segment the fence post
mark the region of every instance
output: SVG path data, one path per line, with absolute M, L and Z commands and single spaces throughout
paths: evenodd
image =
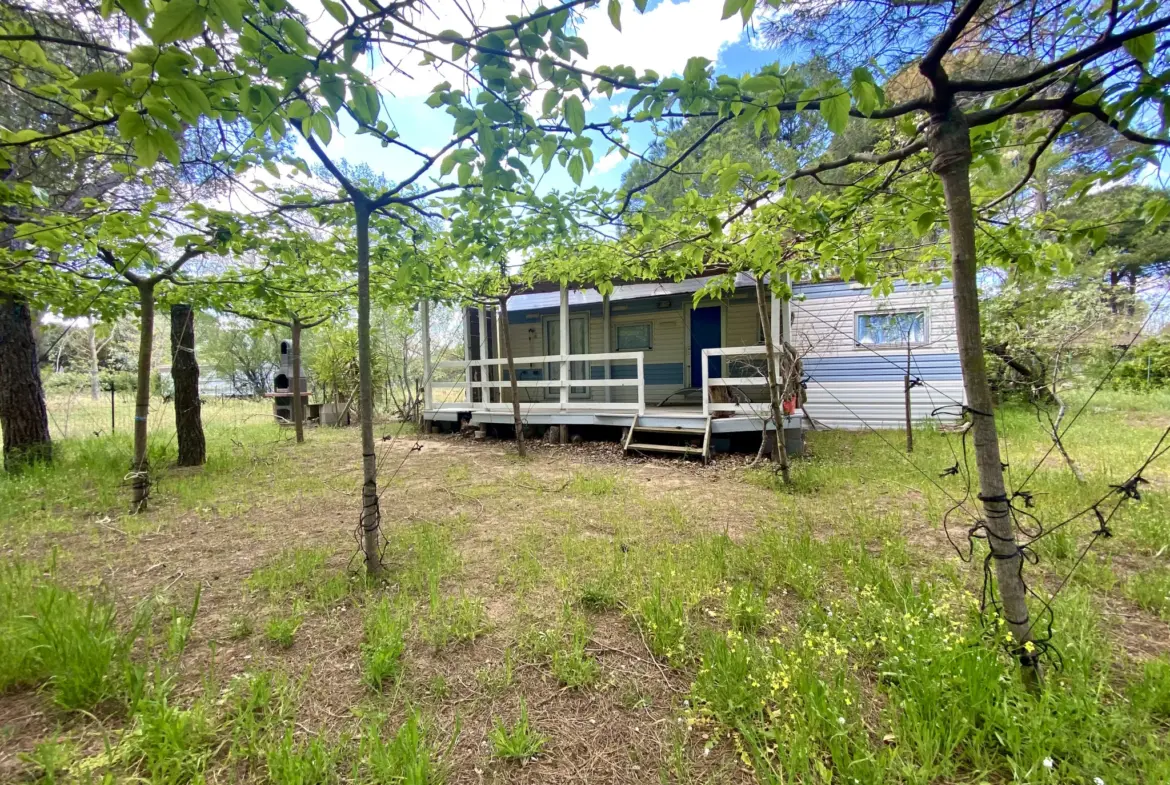
M 639 352 L 637 356 L 638 395 L 638 413 L 641 415 L 645 414 L 645 385 L 644 362 L 644 352 Z
M 708 399 L 709 372 L 707 349 L 701 350 L 701 369 L 702 391 L 702 412 L 704 417 L 710 416 Z
M 115 385 L 113 381 L 110 382 L 110 401 L 111 433 L 114 433 L 115 429 Z

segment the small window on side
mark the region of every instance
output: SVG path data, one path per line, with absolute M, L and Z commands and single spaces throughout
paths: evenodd
M 855 339 L 857 344 L 869 346 L 904 346 L 908 344 L 918 344 L 926 342 L 926 319 L 924 310 L 883 313 L 856 314 Z
M 630 351 L 651 350 L 652 331 L 650 323 L 636 323 L 636 324 L 615 325 L 616 351 Z

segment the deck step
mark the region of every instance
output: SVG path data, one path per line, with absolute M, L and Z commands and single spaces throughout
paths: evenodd
M 628 443 L 624 449 L 628 450 L 668 452 L 674 453 L 702 455 L 704 451 L 700 448 L 676 445 L 655 444 L 647 443 Z
M 705 427 L 692 428 L 678 427 L 652 426 L 636 425 L 635 430 L 639 432 L 665 433 L 668 434 L 690 434 L 702 437 L 705 433 Z

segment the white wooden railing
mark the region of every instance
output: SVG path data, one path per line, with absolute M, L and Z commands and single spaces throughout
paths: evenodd
M 768 350 L 763 345 L 750 347 L 734 347 L 706 348 L 702 350 L 702 400 L 704 417 L 718 411 L 728 411 L 740 414 L 750 414 L 764 416 L 770 416 L 770 404 L 746 402 L 716 403 L 711 401 L 710 389 L 717 386 L 730 387 L 768 386 L 767 375 L 760 375 L 744 377 L 710 377 L 708 357 L 741 356 L 766 356 Z
M 558 364 L 560 370 L 558 379 L 516 380 L 516 386 L 521 389 L 530 388 L 559 389 L 560 401 L 521 401 L 524 410 L 556 410 L 585 409 L 627 410 L 641 414 L 645 414 L 644 352 L 612 352 L 606 353 L 535 356 L 514 358 L 514 366 Z M 457 369 L 465 371 L 465 380 L 457 382 L 428 382 L 428 396 L 434 409 L 457 409 L 512 410 L 511 402 L 491 402 L 490 389 L 510 389 L 512 382 L 507 379 L 488 380 L 488 367 L 497 367 L 501 369 L 497 376 L 503 377 L 507 359 L 493 359 L 439 362 L 435 367 L 442 369 Z M 635 378 L 614 379 L 570 378 L 569 369 L 573 363 L 583 363 L 588 370 L 588 362 L 634 361 L 636 368 Z M 615 402 L 569 399 L 571 388 L 606 388 L 611 387 L 636 387 L 637 402 Z M 462 389 L 463 393 L 454 401 L 450 395 L 435 395 L 441 390 L 455 390 Z M 471 371 L 474 367 L 480 369 L 479 379 L 474 379 Z M 480 401 L 474 401 L 474 389 L 481 390 Z

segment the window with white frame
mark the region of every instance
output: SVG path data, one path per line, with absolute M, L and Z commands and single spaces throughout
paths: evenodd
M 643 323 L 636 323 L 615 325 L 616 351 L 630 351 L 651 350 L 652 328 L 649 322 Z
M 863 313 L 856 314 L 855 331 L 855 340 L 858 345 L 875 346 L 893 346 L 925 343 L 927 339 L 926 311 L 922 309 L 891 312 Z

